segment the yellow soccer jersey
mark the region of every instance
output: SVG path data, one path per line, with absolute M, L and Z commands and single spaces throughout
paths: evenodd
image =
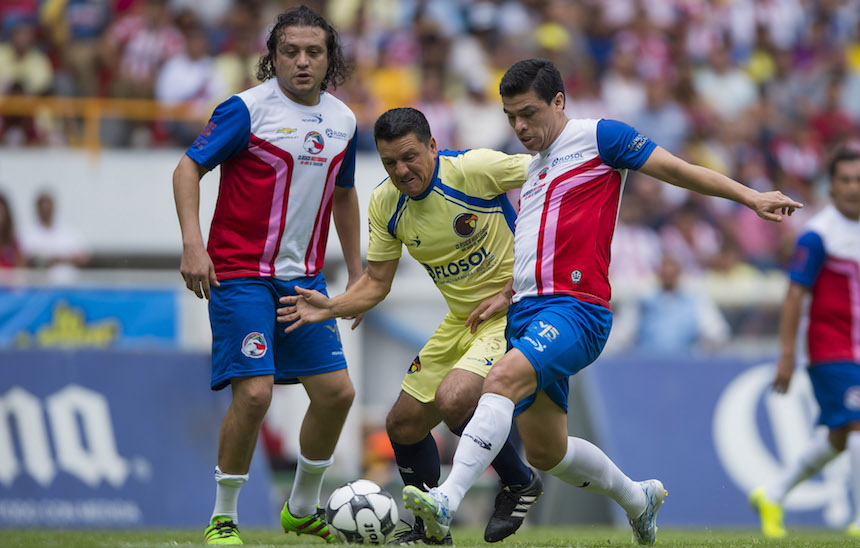
M 504 192 L 523 185 L 531 155 L 508 155 L 485 148 L 468 151 L 440 151 L 432 181 L 427 190 L 418 197 L 411 198 L 399 192 L 388 178 L 373 191 L 369 208 L 370 237 L 367 257 L 368 261 L 384 261 L 398 259 L 404 243 L 411 256 L 423 265 L 445 298 L 452 314 L 465 320 L 478 303 L 500 291 L 511 277 L 513 264 L 513 238 L 515 211 Z

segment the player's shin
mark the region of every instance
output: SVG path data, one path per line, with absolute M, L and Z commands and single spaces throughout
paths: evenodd
M 238 523 L 237 503 L 239 492 L 242 486 L 249 478 L 249 474 L 239 475 L 232 475 L 223 473 L 220 468 L 216 466 L 214 477 L 217 485 L 216 492 L 216 501 L 213 511 L 212 518 L 222 516 L 227 517 Z
M 438 449 L 433 435 L 429 432 L 424 439 L 414 444 L 402 444 L 391 441 L 398 470 L 405 485 L 413 485 L 421 488 L 425 485 L 429 487 L 437 487 L 440 476 L 440 459 Z
M 290 512 L 296 517 L 303 517 L 314 513 L 319 503 L 322 483 L 325 472 L 333 463 L 333 458 L 323 461 L 313 461 L 306 458 L 299 451 L 296 475 L 292 488 L 289 501 Z
M 567 452 L 562 461 L 548 472 L 569 484 L 594 492 L 607 495 L 614 500 L 631 516 L 638 516 L 646 506 L 645 497 L 639 485 L 626 476 L 599 448 L 585 440 L 569 436 Z
M 510 432 L 515 403 L 507 398 L 497 394 L 487 393 L 481 397 L 472 418 L 464 430 L 454 456 L 452 469 L 450 474 L 439 490 L 447 496 L 450 509 L 455 512 L 465 494 L 496 457 L 506 441 Z

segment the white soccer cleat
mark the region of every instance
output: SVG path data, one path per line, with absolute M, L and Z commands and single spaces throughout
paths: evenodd
M 646 497 L 646 506 L 643 512 L 639 516 L 634 519 L 628 515 L 629 522 L 633 531 L 634 539 L 641 545 L 654 545 L 656 541 L 656 534 L 658 529 L 656 525 L 656 517 L 659 509 L 668 493 L 661 482 L 655 479 L 638 482 Z

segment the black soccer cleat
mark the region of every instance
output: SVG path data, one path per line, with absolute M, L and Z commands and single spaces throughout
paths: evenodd
M 453 546 L 453 540 L 450 532 L 441 540 L 427 536 L 425 530 L 423 522 L 420 517 L 415 516 L 415 525 L 397 532 L 392 540 L 387 543 L 389 545 L 444 545 Z
M 543 484 L 539 474 L 532 470 L 532 479 L 526 484 L 519 484 L 504 486 L 496 498 L 493 512 L 485 529 L 484 538 L 486 542 L 498 542 L 515 533 L 521 526 L 526 514 L 530 508 L 537 500 L 543 492 Z

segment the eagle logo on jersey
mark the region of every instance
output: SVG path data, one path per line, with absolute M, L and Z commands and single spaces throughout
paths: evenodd
M 410 366 L 407 372 L 407 374 L 412 374 L 420 371 L 421 369 L 420 357 L 416 355 L 416 357 Z
M 267 346 L 264 336 L 258 332 L 251 332 L 243 340 L 241 351 L 245 356 L 252 358 L 259 358 L 266 354 Z
M 321 152 L 324 147 L 324 142 L 323 138 L 321 134 L 315 131 L 310 131 L 305 137 L 303 148 L 311 154 L 317 154 Z
M 458 235 L 465 238 L 473 234 L 477 226 L 478 216 L 472 213 L 462 213 L 455 218 L 453 224 L 453 228 Z

